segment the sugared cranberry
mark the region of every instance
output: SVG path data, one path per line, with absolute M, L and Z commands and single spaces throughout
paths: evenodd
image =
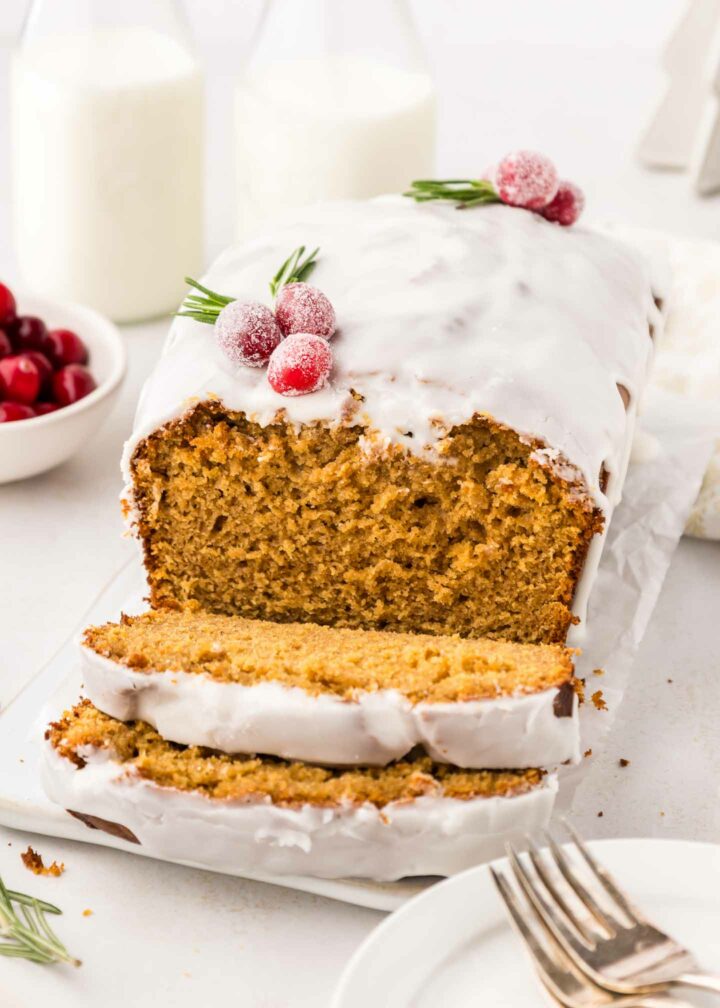
M 46 391 L 50 392 L 53 372 L 52 366 L 45 354 L 38 351 L 29 351 L 22 355 L 33 361 L 37 367 L 40 374 L 40 379 L 41 383 L 40 394 Z
M 20 420 L 29 419 L 35 416 L 33 408 L 25 404 L 12 401 L 0 401 L 0 423 L 12 422 Z
M 39 402 L 36 402 L 33 407 L 35 415 L 39 416 L 47 414 L 58 410 L 60 407 L 57 403 L 46 401 Z
M 222 309 L 215 322 L 215 333 L 218 343 L 225 354 L 234 364 L 256 367 L 264 366 L 282 339 L 282 333 L 271 310 L 259 302 L 233 301 Z
M 7 356 L 13 352 L 12 344 L 8 335 L 4 329 L 0 329 L 0 358 Z
M 282 288 L 277 298 L 275 308 L 275 316 L 284 336 L 296 333 L 312 334 L 330 339 L 335 331 L 336 321 L 335 311 L 329 299 L 318 289 L 302 282 L 288 284 Z
M 296 333 L 289 336 L 274 350 L 268 365 L 268 381 L 275 391 L 286 396 L 296 396 L 317 391 L 326 383 L 333 363 L 332 351 L 327 340 L 314 334 Z
M 533 151 L 521 150 L 507 155 L 499 162 L 495 171 L 495 186 L 500 199 L 509 205 L 536 210 L 546 206 L 554 197 L 558 188 L 558 176 L 554 165 L 546 156 Z
M 88 360 L 88 352 L 84 343 L 76 333 L 71 330 L 62 328 L 46 331 L 42 343 L 42 349 L 56 369 L 69 364 L 86 364 Z
M 52 387 L 54 401 L 60 406 L 67 406 L 85 397 L 96 388 L 96 383 L 87 368 L 79 364 L 69 364 L 62 368 L 53 375 Z
M 43 350 L 43 340 L 47 331 L 45 324 L 39 317 L 27 315 L 25 316 L 18 316 L 11 331 L 11 337 L 15 351 L 21 353 L 30 350 Z
M 550 221 L 556 222 L 563 226 L 569 226 L 575 223 L 581 214 L 585 203 L 585 198 L 581 189 L 572 182 L 561 180 L 558 190 L 553 200 L 539 211 L 544 218 Z
M 16 304 L 15 299 L 10 289 L 5 285 L 0 282 L 0 326 L 5 327 L 12 325 L 16 317 Z
M 0 360 L 0 388 L 3 398 L 20 403 L 31 404 L 37 399 L 41 386 L 41 375 L 37 364 L 24 354 L 8 356 Z

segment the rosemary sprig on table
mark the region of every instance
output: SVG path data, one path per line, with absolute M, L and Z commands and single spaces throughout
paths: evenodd
M 65 947 L 51 929 L 45 918 L 46 914 L 60 915 L 62 911 L 54 905 L 13 890 L 8 890 L 0 877 L 0 955 L 11 957 L 19 957 L 38 963 L 64 962 L 76 966 L 80 966 L 80 961 L 70 955 Z
M 502 202 L 491 181 L 483 179 L 450 179 L 448 180 L 417 180 L 412 182 L 410 188 L 402 195 L 412 198 L 417 202 L 426 202 L 436 200 L 449 200 L 454 201 L 459 209 L 470 207 L 477 205 Z
M 222 295 L 209 289 L 191 277 L 184 277 L 185 281 L 193 290 L 185 297 L 180 311 L 174 314 L 181 317 L 188 317 L 203 323 L 213 325 L 222 309 L 237 298 Z M 306 280 L 316 265 L 316 258 L 319 248 L 305 255 L 306 247 L 302 245 L 295 249 L 279 268 L 269 284 L 272 296 L 276 297 L 280 289 L 287 284 Z

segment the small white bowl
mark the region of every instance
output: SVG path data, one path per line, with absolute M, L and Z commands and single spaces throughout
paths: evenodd
M 0 484 L 22 479 L 38 474 L 61 464 L 87 443 L 106 418 L 117 397 L 126 368 L 126 352 L 122 336 L 114 324 L 92 309 L 75 304 L 36 297 L 17 295 L 19 314 L 40 316 L 49 328 L 67 328 L 77 332 L 89 351 L 89 368 L 97 384 L 96 389 L 77 402 L 48 414 L 26 420 L 0 423 Z

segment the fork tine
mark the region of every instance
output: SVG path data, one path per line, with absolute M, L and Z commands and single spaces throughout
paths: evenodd
M 610 874 L 603 866 L 599 864 L 573 826 L 566 819 L 562 819 L 563 824 L 588 867 L 598 882 L 609 896 L 613 899 L 632 924 L 648 923 L 645 919 L 618 886 Z
M 528 835 L 527 840 L 529 857 L 537 874 L 559 908 L 567 919 L 577 930 L 581 936 L 589 943 L 594 939 L 591 931 L 586 925 L 570 907 L 562 894 L 556 886 L 554 881 L 550 875 L 539 848 L 533 838 Z
M 546 927 L 580 968 L 589 950 L 595 946 L 591 937 L 587 937 L 578 929 L 581 941 L 572 933 L 556 910 L 542 893 L 543 883 L 537 884 L 532 878 L 518 856 L 512 844 L 506 843 L 506 852 L 515 877 L 529 901 Z M 554 897 L 554 892 L 550 889 L 550 894 Z
M 540 941 L 534 929 L 529 926 L 527 918 L 535 918 L 532 907 L 526 905 L 526 914 L 523 915 L 518 897 L 504 875 L 490 865 L 492 877 L 509 914 L 512 924 L 524 943 L 538 974 L 540 980 L 554 998 L 561 1004 L 567 1004 L 566 995 L 562 988 L 558 985 L 557 980 L 564 976 L 566 983 L 572 967 L 552 938 L 540 927 L 545 943 Z M 553 948 L 553 957 L 547 950 Z
M 596 919 L 608 932 L 611 937 L 624 927 L 623 923 L 612 911 L 602 908 L 597 902 L 594 897 L 579 879 L 575 870 L 563 850 L 549 831 L 545 830 L 543 834 L 553 860 L 565 880 L 585 906 Z

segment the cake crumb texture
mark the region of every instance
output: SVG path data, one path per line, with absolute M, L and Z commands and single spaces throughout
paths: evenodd
M 87 700 L 83 700 L 47 729 L 46 738 L 60 755 L 70 760 L 80 769 L 86 764 L 87 746 L 108 750 L 111 758 L 121 763 L 129 771 L 158 786 L 199 793 L 213 799 L 257 801 L 270 799 L 275 804 L 297 807 L 307 803 L 328 807 L 368 802 L 380 808 L 394 801 L 409 801 L 425 795 L 463 800 L 485 797 L 519 795 L 539 786 L 544 775 L 542 769 L 461 771 L 449 765 L 433 763 L 428 757 L 403 759 L 386 767 L 341 770 L 274 758 L 224 754 L 207 748 L 184 746 L 166 741 L 145 722 L 120 722 L 100 712 Z
M 85 630 L 84 643 L 98 654 L 141 672 L 162 671 L 206 674 L 216 680 L 250 686 L 266 680 L 301 688 L 312 696 L 327 692 L 351 700 L 359 693 L 395 688 L 414 702 L 437 702 L 480 699 L 537 692 L 573 681 L 572 653 L 560 645 L 519 645 L 504 641 L 333 628 L 306 623 L 277 623 L 201 612 L 195 607 L 182 611 L 164 608 Z
M 399 445 L 380 445 L 362 425 L 305 424 L 297 430 L 280 417 L 265 428 L 209 399 L 140 442 L 131 463 L 138 532 L 142 541 L 153 606 L 194 601 L 208 611 L 281 622 L 306 622 L 341 627 L 508 639 L 526 643 L 563 642 L 572 619 L 571 603 L 590 540 L 603 524 L 584 487 L 538 461 L 537 444 L 479 414 L 441 438 L 432 457 L 422 458 Z

